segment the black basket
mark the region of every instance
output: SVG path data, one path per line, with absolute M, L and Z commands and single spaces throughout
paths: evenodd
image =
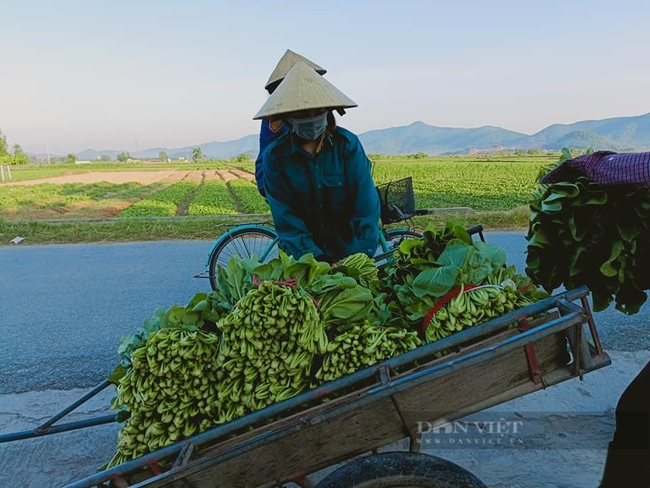
M 381 204 L 381 220 L 384 225 L 402 221 L 411 218 L 416 214 L 412 177 L 402 179 L 377 186 L 377 190 Z

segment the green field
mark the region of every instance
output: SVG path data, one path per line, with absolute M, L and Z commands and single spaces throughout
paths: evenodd
M 240 162 L 234 163 L 227 161 L 217 161 L 209 160 L 198 163 L 192 162 L 151 163 L 137 162 L 122 163 L 116 162 L 95 162 L 87 164 L 64 164 L 17 166 L 11 166 L 12 181 L 16 182 L 29 180 L 103 171 L 107 172 L 118 171 L 140 171 L 183 170 L 188 171 L 195 170 L 239 168 L 246 171 L 254 172 L 254 162 Z
M 255 183 L 240 177 L 252 178 L 254 163 L 212 161 L 200 163 L 147 164 L 141 163 L 106 163 L 82 165 L 63 165 L 13 169 L 14 180 L 21 181 L 84 172 L 166 171 L 176 175 L 148 184 L 133 182 L 117 184 L 104 181 L 90 184 L 70 183 L 66 184 L 0 185 L 0 219 L 9 236 L 13 231 L 7 229 L 32 229 L 31 242 L 75 242 L 75 236 L 96 236 L 93 240 L 122 240 L 147 238 L 146 229 L 153 233 L 150 238 L 175 238 L 177 232 L 188 232 L 188 239 L 215 231 L 196 224 L 176 223 L 149 225 L 145 224 L 95 225 L 93 230 L 84 231 L 78 227 L 92 223 L 73 223 L 29 223 L 39 220 L 116 217 L 127 222 L 132 217 L 193 217 L 220 216 L 245 222 L 247 214 L 269 214 L 268 206 L 257 190 Z M 414 159 L 403 157 L 378 158 L 373 161 L 373 175 L 376 185 L 409 177 L 413 178 L 416 206 L 422 208 L 470 207 L 475 212 L 466 218 L 470 221 L 490 222 L 495 228 L 523 228 L 528 218 L 527 202 L 540 168 L 555 160 L 558 156 L 508 157 L 473 157 L 463 156 Z M 61 232 L 60 241 L 50 235 L 58 228 Z M 228 170 L 244 170 L 249 175 L 234 174 Z M 422 225 L 434 217 L 415 221 Z M 94 233 L 99 229 L 105 229 L 108 234 Z M 75 229 L 74 233 L 63 232 L 64 228 Z M 215 225 L 203 219 L 204 225 Z
M 494 160 L 484 159 L 460 159 L 454 158 L 411 161 L 405 160 L 377 160 L 374 169 L 375 183 L 380 184 L 412 175 L 417 207 L 426 208 L 470 207 L 477 210 L 508 210 L 526 204 L 530 194 L 536 186 L 535 178 L 541 168 L 558 157 L 548 158 L 532 157 Z

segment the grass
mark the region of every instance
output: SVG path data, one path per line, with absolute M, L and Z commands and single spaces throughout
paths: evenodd
M 44 222 L 17 222 L 0 220 L 0 245 L 6 245 L 17 235 L 25 238 L 24 244 L 49 244 L 93 242 L 115 242 L 134 241 L 215 239 L 230 226 L 249 221 L 245 215 L 232 217 L 212 216 L 197 218 L 155 219 L 116 219 L 108 221 Z M 473 212 L 461 215 L 452 215 L 468 227 L 478 223 L 483 224 L 487 230 L 521 230 L 527 228 L 529 215 L 526 207 L 508 211 Z M 437 214 L 414 219 L 415 228 L 422 229 L 431 223 L 441 225 L 452 214 Z M 397 224 L 398 228 L 405 226 Z

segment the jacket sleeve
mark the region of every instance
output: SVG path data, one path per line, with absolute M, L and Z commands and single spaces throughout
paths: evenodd
M 353 209 L 351 222 L 353 239 L 347 250 L 348 255 L 362 252 L 372 257 L 376 254 L 379 239 L 380 202 L 371 172 L 371 163 L 357 137 L 351 140 L 346 152 L 346 168 L 348 181 L 352 183 L 351 187 L 357 190 L 352 196 Z
M 262 196 L 266 196 L 264 188 L 264 176 L 263 155 L 270 141 L 270 139 L 267 133 L 271 131 L 268 126 L 268 121 L 264 119 L 261 124 L 259 139 L 259 152 L 255 164 L 255 177 L 258 190 Z
M 299 214 L 292 200 L 292 193 L 286 173 L 283 171 L 281 163 L 272 152 L 267 150 L 264 156 L 264 185 L 268 202 L 270 207 L 276 231 L 280 240 L 280 248 L 295 258 L 299 258 L 308 253 L 312 253 L 317 258 L 325 253 L 315 243 L 312 234 Z

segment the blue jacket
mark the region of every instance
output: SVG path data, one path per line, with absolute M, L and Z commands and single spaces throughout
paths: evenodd
M 261 125 L 259 140 L 259 152 L 255 164 L 255 174 L 258 190 L 262 196 L 267 197 L 264 188 L 264 176 L 263 155 L 268 145 L 284 134 L 289 130 L 288 125 L 281 121 L 270 123 L 268 119 L 263 119 Z
M 298 258 L 307 253 L 338 260 L 358 252 L 374 256 L 378 247 L 380 212 L 380 203 L 371 172 L 371 165 L 357 136 L 341 127 L 336 127 L 327 133 L 321 150 L 314 157 L 295 143 L 291 131 L 269 145 L 264 155 L 264 185 L 276 228 L 280 239 L 280 247 L 292 256 Z

